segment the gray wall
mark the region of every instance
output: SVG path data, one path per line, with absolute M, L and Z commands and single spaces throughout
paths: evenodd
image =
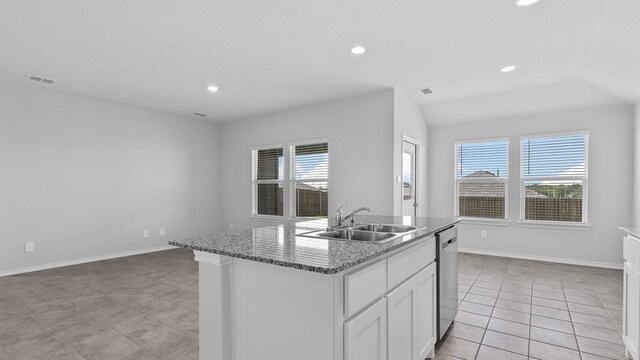
M 362 206 L 369 206 L 374 214 L 393 214 L 393 194 L 391 188 L 393 181 L 393 136 L 394 96 L 393 89 L 375 93 L 276 113 L 222 124 L 221 135 L 223 154 L 222 164 L 223 168 L 222 177 L 224 192 L 221 197 L 223 222 L 227 230 L 232 223 L 235 229 L 256 227 L 270 225 L 262 221 L 251 220 L 251 147 L 278 144 L 286 145 L 291 142 L 327 138 L 329 142 L 329 216 L 340 202 L 350 200 L 347 210 Z
M 163 246 L 171 239 L 218 230 L 219 225 L 218 190 L 218 126 L 206 121 L 174 116 L 125 105 L 53 91 L 35 86 L 0 83 L 0 271 Z M 27 241 L 35 242 L 35 252 L 26 254 L 23 247 Z M 143 238 L 143 229 L 150 229 L 150 238 Z M 159 237 L 160 227 L 166 228 L 166 237 Z
M 461 225 L 461 248 L 545 258 L 563 259 L 620 265 L 622 261 L 622 236 L 616 227 L 632 222 L 633 163 L 632 159 L 633 143 L 633 107 L 626 105 L 615 105 L 518 118 L 461 123 L 429 127 L 429 215 L 434 216 L 452 216 L 454 211 L 453 144 L 455 140 L 510 137 L 510 163 L 509 209 L 510 227 L 484 225 L 466 224 Z M 588 231 L 523 227 L 519 225 L 519 136 L 523 135 L 578 130 L 590 130 L 589 147 L 589 222 L 592 228 Z M 487 239 L 480 239 L 480 230 L 487 230 Z

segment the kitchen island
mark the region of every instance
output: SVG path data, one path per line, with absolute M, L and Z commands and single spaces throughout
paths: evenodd
M 416 229 L 381 243 L 319 238 L 310 235 L 331 225 L 325 220 L 315 220 L 229 233 L 205 235 L 169 243 L 175 246 L 192 249 L 199 264 L 200 292 L 200 359 L 244 360 L 255 359 L 355 360 L 360 359 L 420 359 L 432 355 L 436 340 L 436 310 L 435 233 L 455 225 L 457 221 L 450 218 L 427 218 L 372 216 L 356 216 L 356 223 L 373 224 L 391 224 L 411 226 Z

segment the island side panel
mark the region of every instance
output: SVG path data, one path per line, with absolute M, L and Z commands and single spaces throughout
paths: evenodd
M 211 359 L 230 360 L 234 359 L 233 348 L 233 332 L 232 301 L 233 285 L 232 281 L 233 275 L 233 258 L 194 250 L 195 260 L 199 262 L 199 334 L 200 342 L 199 349 L 200 359 Z
M 233 306 L 235 325 L 235 360 L 275 359 L 282 360 L 334 360 L 334 287 L 333 276 L 329 275 L 245 260 L 235 259 L 233 280 L 234 302 Z

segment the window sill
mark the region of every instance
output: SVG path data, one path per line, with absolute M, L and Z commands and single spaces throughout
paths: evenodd
M 458 219 L 460 219 L 462 224 L 481 225 L 497 226 L 508 227 L 510 226 L 510 221 L 505 219 L 488 219 L 474 218 L 470 218 L 458 217 Z
M 278 216 L 262 215 L 258 215 L 254 214 L 249 217 L 250 220 L 260 221 L 262 222 L 283 223 L 287 221 L 287 219 L 283 216 Z
M 518 221 L 518 226 L 520 227 L 537 228 L 541 228 L 562 230 L 583 231 L 587 231 L 591 230 L 591 226 L 589 224 L 579 223 L 552 222 L 534 221 Z

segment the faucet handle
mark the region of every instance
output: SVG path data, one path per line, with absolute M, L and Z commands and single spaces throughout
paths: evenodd
M 343 207 L 349 203 L 348 199 L 347 201 L 343 202 L 342 204 L 338 206 L 337 211 L 337 212 L 341 212 Z

